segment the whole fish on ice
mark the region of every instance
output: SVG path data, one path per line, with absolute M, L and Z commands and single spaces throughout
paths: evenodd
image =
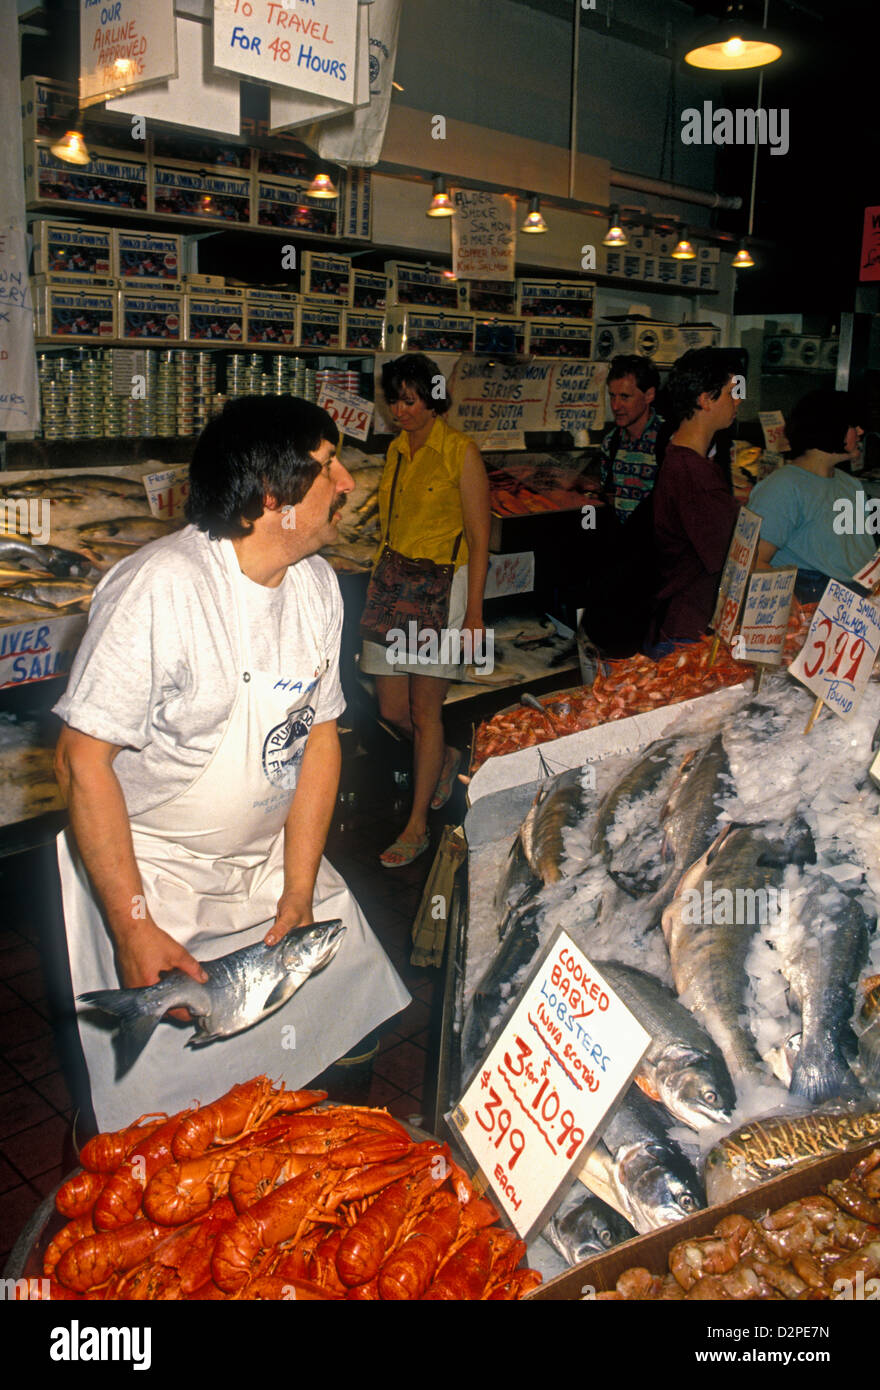
M 595 1254 L 600 1254 L 636 1236 L 636 1231 L 626 1219 L 582 1185 L 577 1180 L 541 1233 L 563 1257 L 569 1266 L 575 1266 Z
M 730 787 L 730 770 L 721 734 L 717 733 L 703 750 L 694 754 L 682 765 L 663 814 L 664 837 L 663 850 L 668 867 L 665 875 L 651 902 L 658 912 L 670 901 L 685 870 L 703 855 L 715 839 L 720 827 L 720 798 Z
M 869 923 L 858 899 L 843 891 L 827 874 L 805 876 L 795 911 L 800 929 L 797 941 L 783 959 L 782 972 L 789 983 L 802 1020 L 800 1048 L 793 1066 L 790 1092 L 813 1102 L 822 1102 L 853 1088 L 852 1077 L 844 1050 L 848 1042 L 855 1051 L 851 1022 L 854 1009 L 856 983 L 869 951 Z
M 556 882 L 569 875 L 565 867 L 566 859 L 565 832 L 579 827 L 595 803 L 595 793 L 587 784 L 587 768 L 577 767 L 558 775 L 546 786 L 542 788 L 521 827 L 520 836 L 525 857 L 533 873 L 546 884 Z
M 635 1086 L 630 1086 L 602 1130 L 601 1141 L 610 1154 L 612 1180 L 615 1191 L 636 1231 L 643 1234 L 692 1215 L 706 1205 L 704 1190 L 693 1164 L 669 1135 L 662 1111 Z
M 543 913 L 537 897 L 542 885 L 537 884 L 512 913 L 510 926 L 496 955 L 477 986 L 465 1016 L 462 1032 L 462 1081 L 467 1081 L 488 1049 L 492 1036 L 504 1013 L 516 1003 L 524 977 L 540 950 L 542 943 L 541 925 Z
M 750 1121 L 724 1137 L 709 1153 L 704 1168 L 708 1199 L 713 1205 L 726 1202 L 738 1195 L 804 1164 L 880 1139 L 880 1112 L 876 1108 L 857 1111 L 817 1111 L 803 1115 L 775 1116 Z
M 647 839 L 650 851 L 659 835 L 656 826 L 662 804 L 652 813 L 651 800 L 663 786 L 675 764 L 676 753 L 681 757 L 685 751 L 685 745 L 678 738 L 666 738 L 653 742 L 605 795 L 600 803 L 593 831 L 592 848 L 602 856 L 610 876 L 629 897 L 636 897 L 656 890 L 660 884 L 661 870 L 648 870 L 647 864 L 654 856 L 649 852 L 645 852 L 641 842 Z M 616 828 L 616 822 L 624 817 L 627 810 L 637 804 L 641 826 L 627 832 Z M 626 862 L 619 863 L 619 841 L 626 846 Z M 640 852 L 633 855 L 633 840 Z
M 279 1010 L 308 979 L 332 960 L 341 945 L 345 928 L 340 918 L 289 931 L 279 942 L 270 947 L 262 941 L 215 959 L 200 962 L 209 979 L 204 985 L 178 969 L 170 972 L 159 983 L 141 988 L 95 991 L 78 996 L 82 1002 L 116 1017 L 120 1022 L 115 1038 L 118 1079 L 130 1069 L 164 1015 L 171 1009 L 183 1006 L 191 1011 L 196 1031 L 186 1046 L 199 1047 L 238 1034 Z
M 711 1037 L 668 988 L 653 976 L 615 961 L 594 960 L 594 966 L 651 1036 L 652 1040 L 637 1069 L 634 1080 L 649 1097 L 662 1103 L 671 1116 L 696 1130 L 728 1120 L 736 1105 L 736 1092 L 722 1053 Z

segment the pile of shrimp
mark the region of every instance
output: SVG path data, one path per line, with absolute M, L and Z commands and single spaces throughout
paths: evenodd
M 714 638 L 705 635 L 696 643 L 676 649 L 657 661 L 640 654 L 623 660 L 607 662 L 608 674 L 598 674 L 593 686 L 541 701 L 546 716 L 525 706 L 504 712 L 481 724 L 475 735 L 472 773 L 490 757 L 499 756 L 652 709 L 673 704 L 743 682 L 753 674 L 755 667 L 736 661 L 722 644 L 712 661 Z M 803 606 L 793 600 L 782 664 L 789 664 L 805 642 L 815 605 Z
M 875 1148 L 858 1162 L 848 1178 L 830 1181 L 820 1194 L 804 1197 L 753 1221 L 738 1213 L 719 1220 L 712 1235 L 682 1240 L 669 1252 L 669 1273 L 659 1278 L 643 1267 L 631 1267 L 618 1278 L 615 1290 L 596 1294 L 599 1300 L 718 1300 L 722 1301 L 765 1300 L 818 1301 L 874 1297 L 880 1292 L 880 1148 Z

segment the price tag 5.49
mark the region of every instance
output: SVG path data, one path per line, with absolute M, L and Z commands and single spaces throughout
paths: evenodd
M 367 439 L 373 415 L 374 403 L 353 393 L 344 393 L 324 388 L 319 395 L 318 404 L 329 413 L 336 423 L 342 435 L 346 435 L 363 440 Z

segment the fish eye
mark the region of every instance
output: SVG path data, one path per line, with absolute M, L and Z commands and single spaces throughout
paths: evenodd
M 694 1198 L 689 1193 L 683 1193 L 679 1199 L 679 1203 L 682 1209 L 686 1212 L 692 1212 L 697 1210 L 697 1204 Z
M 708 1089 L 702 1092 L 702 1099 L 706 1104 L 715 1105 L 718 1099 L 717 1093 L 712 1090 Z

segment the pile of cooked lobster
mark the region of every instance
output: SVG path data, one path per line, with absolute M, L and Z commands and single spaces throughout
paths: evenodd
M 236 1086 L 214 1103 L 172 1115 L 144 1115 L 123 1131 L 99 1134 L 80 1151 L 82 1169 L 59 1188 L 55 1206 L 69 1220 L 47 1248 L 43 1267 L 51 1299 L 515 1300 L 542 1281 L 539 1273 L 518 1267 L 525 1253 L 525 1243 L 497 1224 L 499 1214 L 453 1161 L 446 1143 L 416 1142 L 387 1111 L 347 1105 L 318 1109 L 325 1091 L 287 1091 L 262 1077 Z
M 712 1235 L 682 1240 L 668 1253 L 669 1274 L 661 1278 L 642 1267 L 631 1267 L 618 1278 L 615 1290 L 594 1295 L 601 1300 L 828 1300 L 878 1297 L 880 1290 L 880 1168 L 880 1146 L 861 1159 L 846 1180 L 834 1179 L 825 1186 L 824 1194 L 808 1195 L 754 1221 L 733 1213 L 718 1222 Z

